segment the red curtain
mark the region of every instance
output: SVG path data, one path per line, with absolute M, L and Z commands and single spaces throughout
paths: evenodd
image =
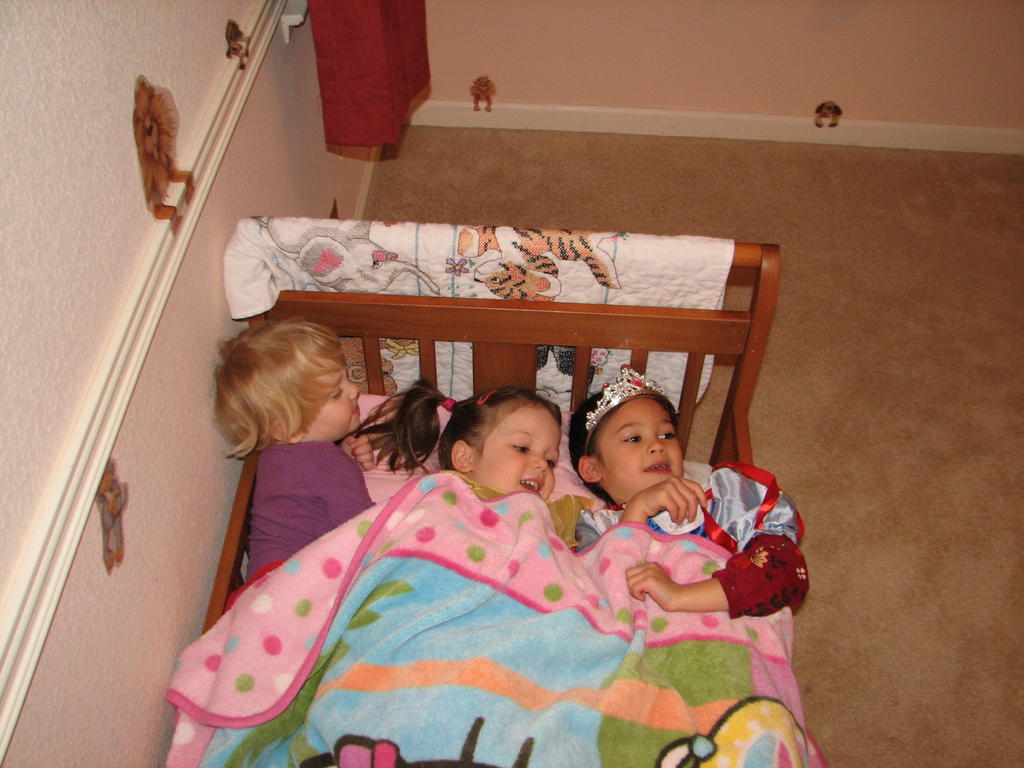
M 322 102 L 326 141 L 328 145 L 373 146 L 396 142 L 413 97 L 428 84 L 430 75 L 427 51 L 425 0 L 309 0 L 309 6 Z

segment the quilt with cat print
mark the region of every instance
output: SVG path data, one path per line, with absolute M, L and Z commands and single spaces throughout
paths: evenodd
M 238 320 L 270 310 L 281 290 L 341 291 L 478 298 L 492 298 L 717 309 L 721 308 L 734 245 L 732 240 L 692 236 L 663 236 L 632 233 L 426 223 L 259 217 L 240 221 L 224 255 L 224 275 L 230 312 Z M 467 344 L 437 344 L 439 388 L 459 399 L 471 395 L 471 353 Z M 568 407 L 572 356 L 560 348 L 538 349 L 538 389 L 563 407 Z M 656 353 L 650 356 L 647 372 L 677 398 L 681 390 L 682 356 Z M 387 350 L 397 388 L 405 388 L 418 377 L 417 351 L 392 340 Z M 629 359 L 628 351 L 595 349 L 591 359 L 592 392 L 614 376 Z M 707 387 L 713 360 L 706 360 L 700 391 Z

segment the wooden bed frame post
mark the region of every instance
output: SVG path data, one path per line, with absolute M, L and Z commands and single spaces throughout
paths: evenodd
M 748 422 L 748 412 L 757 378 L 763 358 L 777 299 L 780 265 L 780 251 L 777 245 L 766 244 L 760 246 L 760 262 L 749 309 L 750 325 L 745 351 L 737 363 L 729 389 L 711 456 L 710 464 L 732 461 L 751 463 L 753 458 Z M 737 244 L 737 258 L 740 254 L 741 244 Z
M 248 454 L 243 463 L 227 527 L 206 616 L 204 620 L 203 633 L 210 629 L 224 611 L 224 607 L 231 593 L 242 586 L 242 563 L 248 540 L 248 514 L 259 455 L 259 451 Z

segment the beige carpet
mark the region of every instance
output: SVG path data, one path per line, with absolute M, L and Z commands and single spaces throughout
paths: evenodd
M 808 602 L 796 616 L 796 665 L 810 727 L 833 766 L 1024 765 L 1024 623 L 1020 593 L 1024 586 L 1024 498 L 1020 462 L 1024 455 L 1024 158 L 758 142 L 416 127 L 385 153 L 370 194 L 367 218 L 721 236 L 782 246 L 781 296 L 751 415 L 755 456 L 797 500 L 808 525 L 804 546 L 813 582 Z M 707 443 L 690 457 L 706 460 Z

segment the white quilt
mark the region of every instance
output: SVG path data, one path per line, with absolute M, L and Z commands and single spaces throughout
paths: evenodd
M 271 309 L 281 290 L 338 291 L 501 299 L 721 309 L 734 241 L 694 236 L 659 236 L 622 232 L 592 232 L 496 226 L 374 222 L 349 220 L 263 217 L 241 220 L 224 254 L 225 287 L 231 316 L 239 320 Z M 471 349 L 462 343 L 437 344 L 439 387 L 455 399 L 471 395 Z M 538 348 L 538 389 L 564 407 L 568 407 L 571 358 L 563 347 Z M 655 352 L 649 359 L 647 373 L 660 382 L 674 399 L 680 394 L 685 356 Z M 418 377 L 416 348 L 393 340 L 385 344 L 397 386 L 402 389 Z M 621 365 L 629 362 L 629 351 L 594 349 L 592 356 L 593 381 L 590 391 L 616 376 Z M 705 362 L 700 391 L 707 387 L 712 361 Z

